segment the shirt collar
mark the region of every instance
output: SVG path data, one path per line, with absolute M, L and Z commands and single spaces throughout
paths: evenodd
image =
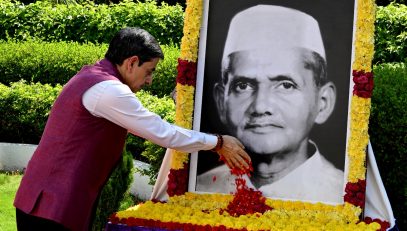
M 123 82 L 123 79 L 117 68 L 115 64 L 108 60 L 109 59 L 104 58 L 96 63 L 95 65 L 105 68 L 108 74 L 110 74 L 116 77 L 122 82 Z

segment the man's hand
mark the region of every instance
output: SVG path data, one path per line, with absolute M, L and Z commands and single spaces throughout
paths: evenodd
M 249 163 L 251 163 L 251 159 L 244 149 L 244 147 L 242 143 L 234 137 L 226 135 L 222 135 L 223 139 L 223 143 L 222 147 L 216 152 L 221 156 L 221 158 L 228 166 L 231 169 L 237 168 L 246 171 L 251 168 L 250 167 Z

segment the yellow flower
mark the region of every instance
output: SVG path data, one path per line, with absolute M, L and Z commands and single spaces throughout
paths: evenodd
M 200 28 L 203 9 L 202 1 L 198 0 L 187 0 L 187 7 L 185 13 L 184 23 L 184 27 L 183 31 L 184 35 L 181 41 L 181 51 L 180 58 L 187 61 L 196 62 L 198 53 L 198 47 Z
M 314 209 L 318 209 L 324 206 L 327 212 L 310 209 L 306 214 L 303 210 L 294 210 L 288 211 L 283 208 L 271 210 L 263 214 L 251 214 L 238 217 L 232 217 L 226 214 L 220 215 L 219 210 L 215 210 L 207 212 L 202 212 L 202 208 L 199 208 L 199 202 L 194 208 L 189 205 L 195 201 L 205 201 L 217 198 L 222 201 L 229 198 L 229 195 L 223 196 L 208 194 L 199 194 L 187 193 L 184 195 L 171 197 L 168 203 L 153 203 L 150 201 L 130 208 L 124 211 L 119 211 L 116 215 L 120 218 L 136 217 L 139 218 L 168 222 L 188 223 L 192 224 L 218 226 L 223 225 L 229 228 L 253 230 L 350 230 L 377 230 L 380 226 L 376 223 L 372 223 L 368 225 L 362 222 L 357 225 L 357 216 L 360 215 L 361 209 L 347 203 L 343 206 L 334 206 L 324 205 L 320 203 L 315 204 Z M 300 208 L 301 202 L 293 202 L 293 208 Z M 341 213 L 343 217 L 339 216 Z
M 355 43 L 354 41 L 355 49 L 355 59 L 352 65 L 353 70 L 363 70 L 367 72 L 371 72 L 372 60 L 374 53 L 374 25 L 376 6 L 374 0 L 359 0 L 357 8 L 358 10 L 357 15 L 356 30 Z

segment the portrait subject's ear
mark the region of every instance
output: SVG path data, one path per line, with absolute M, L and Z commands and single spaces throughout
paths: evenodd
M 325 85 L 321 87 L 319 91 L 318 106 L 318 113 L 315 120 L 315 123 L 320 124 L 324 123 L 329 117 L 332 113 L 334 109 L 336 100 L 336 90 L 335 85 L 331 82 L 329 82 L 325 84 Z
M 226 113 L 225 109 L 224 100 L 225 89 L 223 84 L 221 83 L 216 83 L 214 86 L 213 96 L 221 122 L 225 124 L 226 122 L 226 117 L 225 113 Z

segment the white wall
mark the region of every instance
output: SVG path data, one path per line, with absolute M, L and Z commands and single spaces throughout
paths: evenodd
M 4 143 L 0 142 L 0 170 L 7 171 L 22 171 L 26 167 L 34 152 L 38 145 L 26 144 Z M 154 186 L 149 184 L 149 177 L 142 175 L 138 172 L 134 172 L 133 181 L 130 187 L 130 193 L 144 200 L 149 200 Z M 134 168 L 148 168 L 149 164 L 136 160 L 134 160 Z

